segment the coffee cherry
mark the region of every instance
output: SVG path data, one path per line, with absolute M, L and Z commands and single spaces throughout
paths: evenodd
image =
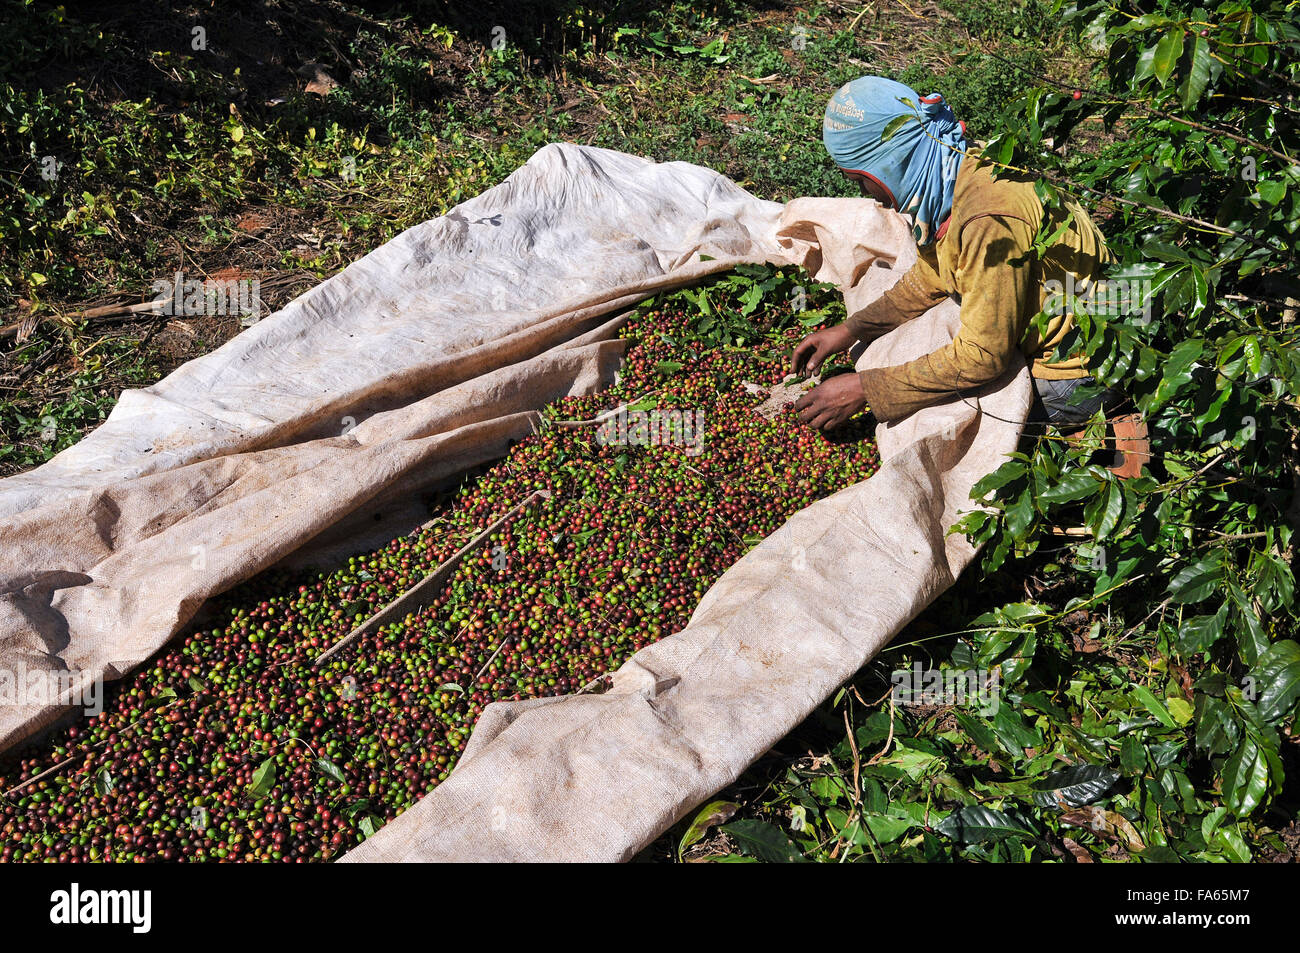
M 748 348 L 709 349 L 699 338 L 699 314 L 672 303 L 633 318 L 620 333 L 629 345 L 618 384 L 605 393 L 564 398 L 545 409 L 544 420 L 590 420 L 644 394 L 654 394 L 655 428 L 638 416 L 610 442 L 591 426 L 546 425 L 511 448 L 507 457 L 436 502 L 428 528 L 351 557 L 328 572 L 266 572 L 213 601 L 215 627 L 188 631 L 110 692 L 105 711 L 20 754 L 0 783 L 5 791 L 70 758 L 66 767 L 0 802 L 0 860 L 59 862 L 189 860 L 305 862 L 334 859 L 447 778 L 486 704 L 577 692 L 618 667 L 639 649 L 684 628 L 704 592 L 756 543 L 809 503 L 868 477 L 879 466 L 868 417 L 860 417 L 831 438 L 800 427 L 790 414 L 766 421 L 750 411 L 762 398 L 739 386 L 745 379 L 768 387 L 783 381 L 785 350 L 812 328 L 770 329 Z M 535 488 L 553 492 L 498 529 L 481 550 L 462 561 L 427 607 L 368 634 L 318 667 L 311 663 L 322 651 L 426 575 Z M 777 314 L 725 315 L 730 322 L 774 320 Z

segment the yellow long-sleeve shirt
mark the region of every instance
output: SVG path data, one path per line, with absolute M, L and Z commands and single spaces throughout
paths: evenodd
M 1039 260 L 1032 253 L 1033 240 L 1043 222 L 1045 211 L 1034 190 L 1034 181 L 1004 172 L 994 180 L 991 166 L 971 150 L 958 172 L 948 228 L 940 240 L 919 249 L 918 260 L 890 291 L 847 319 L 857 337 L 868 341 L 918 316 L 951 294 L 960 302 L 960 329 L 950 345 L 905 364 L 863 371 L 860 375 L 868 406 L 878 420 L 889 421 L 993 381 L 1005 371 L 1017 350 L 1027 355 L 1033 376 L 1049 379 L 1079 378 L 1089 374 L 1081 356 L 1069 356 L 1051 363 L 1047 359 L 1074 323 L 1065 308 L 1048 323 L 1046 335 L 1040 335 L 1033 322 L 1048 294 L 1043 283 L 1054 279 L 1067 288 L 1067 273 L 1079 287 L 1081 279 L 1094 280 L 1109 257 L 1102 235 L 1082 208 L 1071 202 L 1049 212 L 1052 232 L 1073 212 L 1071 225 Z

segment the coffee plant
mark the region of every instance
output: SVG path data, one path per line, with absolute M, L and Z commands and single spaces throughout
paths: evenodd
M 1190 10 L 1174 3 L 1082 2 L 1061 10 L 1091 44 L 1109 50 L 1091 88 L 1072 89 L 1044 76 L 1018 103 L 1024 123 L 989 142 L 987 155 L 1009 168 L 1033 170 L 1048 202 L 1069 194 L 1102 211 L 1114 261 L 1106 285 L 1123 290 L 1121 307 L 1082 292 L 1071 300 L 1078 326 L 1060 350 L 1085 352 L 1101 383 L 1120 386 L 1151 428 L 1151 457 L 1141 478 L 1121 482 L 1097 460 L 1104 428 L 1095 422 L 1082 439 L 1067 441 L 1051 429 L 975 487 L 994 509 L 968 516 L 959 527 L 986 546 L 985 571 L 1012 571 L 1049 539 L 1049 528 L 1081 523 L 1088 537 L 1075 546 L 1073 571 L 1093 585 L 1079 605 L 1104 607 L 1125 640 L 1153 636 L 1158 690 L 1131 684 L 1116 699 L 1132 716 L 1081 730 L 1089 762 L 1110 765 L 1132 778 L 1131 815 L 1148 817 L 1148 858 L 1251 857 L 1245 839 L 1286 785 L 1300 685 L 1294 581 L 1300 369 L 1296 252 L 1300 210 L 1300 166 L 1295 158 L 1300 30 L 1291 3 L 1229 2 Z M 1047 613 L 1020 605 L 988 616 L 989 639 L 1032 630 Z M 1068 685 L 1031 667 L 1020 681 L 1048 703 Z M 1080 146 L 1081 132 L 1100 126 L 1108 135 Z

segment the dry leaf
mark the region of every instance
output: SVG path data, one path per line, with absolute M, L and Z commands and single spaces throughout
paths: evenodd
M 321 64 L 310 63 L 305 65 L 298 70 L 299 74 L 309 80 L 305 88 L 306 92 L 324 96 L 340 85 L 334 78 L 329 75 Z
M 1067 826 L 1089 829 L 1099 836 L 1110 840 L 1123 841 L 1130 851 L 1143 851 L 1146 846 L 1138 832 L 1129 821 L 1117 812 L 1104 810 L 1094 806 L 1084 806 L 1067 812 L 1061 815 L 1061 823 Z
M 1063 839 L 1063 843 L 1066 848 L 1075 858 L 1077 863 L 1094 863 L 1092 856 L 1087 850 L 1072 839 L 1067 837 Z
M 245 213 L 236 220 L 235 226 L 236 230 L 250 234 L 258 234 L 266 230 L 271 225 L 269 216 L 262 212 L 254 210 Z

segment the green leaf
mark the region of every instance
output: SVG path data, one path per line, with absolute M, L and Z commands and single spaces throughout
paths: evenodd
M 1290 566 L 1283 560 L 1268 553 L 1260 553 L 1256 559 L 1256 578 L 1255 593 L 1265 612 L 1274 612 L 1285 606 L 1291 606 L 1294 596 L 1294 579 Z
M 1096 539 L 1101 540 L 1109 536 L 1119 522 L 1124 507 L 1124 494 L 1117 480 L 1109 480 L 1102 485 L 1102 490 L 1085 508 L 1085 521 Z
M 263 761 L 255 771 L 249 789 L 250 793 L 255 797 L 264 797 L 274 788 L 276 781 L 276 768 L 273 756 Z
M 1291 640 L 1283 640 L 1273 644 L 1259 659 L 1251 673 L 1255 680 L 1257 695 L 1256 705 L 1261 719 L 1267 723 L 1276 722 L 1287 715 L 1300 697 L 1300 644 Z
M 1222 783 L 1225 801 L 1230 811 L 1239 817 L 1247 816 L 1260 805 L 1267 790 L 1269 775 L 1267 761 L 1254 740 L 1247 737 L 1225 764 L 1222 773 Z
M 1193 365 L 1203 352 L 1204 342 L 1198 337 L 1181 343 L 1174 348 L 1165 362 L 1161 381 L 1156 393 L 1156 402 L 1161 405 L 1173 397 L 1191 381 L 1194 370 Z M 1196 272 L 1193 268 L 1187 274 L 1194 276 Z
M 1224 570 L 1220 554 L 1211 554 L 1184 568 L 1176 574 L 1170 582 L 1168 589 L 1173 602 L 1185 604 L 1199 602 L 1207 598 L 1214 592 L 1224 579 Z
M 1017 758 L 1024 757 L 1024 747 L 1036 747 L 1041 744 L 1041 737 L 1037 731 L 1027 725 L 1011 704 L 1001 704 L 992 720 L 993 730 L 1006 750 Z
M 1136 64 L 1132 82 L 1136 83 L 1152 75 L 1154 71 L 1155 58 L 1158 47 L 1158 43 L 1145 48 L 1139 55 Z
M 1047 249 L 1052 248 L 1073 223 L 1074 211 L 1070 210 L 1066 217 L 1055 230 L 1045 237 L 1035 237 L 1034 245 L 1041 255 Z M 1045 229 L 1048 223 L 1045 222 L 1043 228 Z
M 1229 582 L 1227 587 L 1236 610 L 1234 614 L 1239 647 L 1243 660 L 1253 665 L 1268 648 L 1269 640 L 1259 613 L 1252 599 L 1235 583 Z
M 1214 615 L 1200 615 L 1184 619 L 1179 628 L 1176 646 L 1184 657 L 1205 651 L 1223 636 L 1229 602 L 1225 601 Z
M 1221 699 L 1205 694 L 1197 694 L 1195 701 L 1196 732 L 1195 739 L 1198 748 L 1211 754 L 1221 754 L 1227 751 L 1235 744 L 1240 735 L 1239 722 L 1235 719 L 1229 706 Z
M 1164 35 L 1157 44 L 1153 62 L 1153 71 L 1156 78 L 1164 85 L 1174 69 L 1182 53 L 1184 44 L 1184 31 L 1180 26 Z
M 1207 426 L 1219 419 L 1223 408 L 1233 393 L 1232 388 L 1225 387 L 1216 391 L 1212 391 L 1215 395 L 1205 407 L 1204 411 L 1198 414 L 1194 419 L 1198 433 L 1205 433 Z M 1198 408 L 1202 406 L 1206 388 L 1203 384 L 1201 394 L 1198 398 Z
M 316 767 L 321 774 L 340 783 L 346 783 L 345 776 L 339 767 L 332 761 L 323 757 L 316 759 Z
M 1227 809 L 1221 806 L 1216 808 L 1202 819 L 1201 828 L 1202 836 L 1208 844 L 1212 839 L 1216 830 L 1226 815 Z
M 862 815 L 862 819 L 876 840 L 882 844 L 891 843 L 899 838 L 916 824 L 909 818 L 901 817 L 878 813 L 867 813 Z
M 804 861 L 801 853 L 785 833 L 778 828 L 768 823 L 752 819 L 746 819 L 723 826 L 722 830 L 737 841 L 742 852 L 756 857 L 765 862 L 772 863 L 791 863 Z
M 809 788 L 812 794 L 818 801 L 826 803 L 833 803 L 848 794 L 846 787 L 841 779 L 835 776 L 823 775 L 815 778 L 809 783 Z
M 865 719 L 855 732 L 859 748 L 863 749 L 878 745 L 893 733 L 891 719 L 886 712 L 877 711 Z
M 1173 22 L 1168 16 L 1157 14 L 1143 14 L 1124 23 L 1111 31 L 1118 35 L 1136 32 L 1142 32 L 1152 28 L 1166 25 Z
M 920 121 L 916 115 L 904 114 L 895 117 L 887 124 L 881 135 L 881 142 L 889 141 L 906 123 L 913 121 L 918 122 Z
M 1005 510 L 1006 520 L 1006 532 L 1013 538 L 1019 539 L 1032 522 L 1034 517 L 1033 494 L 1031 489 L 1026 488 L 1015 501 L 1007 505 Z
M 1121 767 L 1124 773 L 1129 776 L 1139 776 L 1144 772 L 1146 765 L 1146 749 L 1138 733 L 1129 733 L 1124 739 L 1121 745 L 1120 755 Z
M 168 687 L 163 687 L 157 691 L 157 693 L 148 699 L 144 704 L 144 708 L 154 708 L 167 704 L 178 697 L 175 689 Z
M 1209 304 L 1209 286 L 1206 271 L 1202 268 L 1194 265 L 1190 266 L 1193 283 L 1194 295 L 1191 311 L 1192 315 L 1200 314 Z
M 1262 352 L 1259 338 L 1255 335 L 1249 335 L 1242 339 L 1244 352 L 1247 358 L 1247 365 L 1252 375 L 1259 375 L 1262 364 Z
M 1044 505 L 1054 505 L 1081 499 L 1096 492 L 1102 483 L 1090 467 L 1066 471 L 1061 477 L 1039 496 L 1039 504 Z
M 1199 101 L 1207 85 L 1210 76 L 1211 58 L 1207 38 L 1196 35 L 1191 46 L 1188 70 L 1180 91 L 1183 108 L 1190 110 Z
M 1192 704 L 1182 697 L 1170 696 L 1165 699 L 1166 706 L 1180 727 L 1184 727 L 1192 721 L 1194 710 Z
M 1013 458 L 1004 463 L 996 470 L 977 481 L 971 491 L 971 500 L 982 500 L 991 492 L 1002 487 L 1025 474 L 1027 468 L 1023 460 Z
M 1251 851 L 1236 826 L 1223 826 L 1216 831 L 1214 837 L 1214 846 L 1218 848 L 1235 863 L 1249 863 L 1252 858 Z
M 931 746 L 920 739 L 898 739 L 896 749 L 880 762 L 901 769 L 914 780 L 919 779 L 937 765 L 942 764 L 942 759 L 932 751 L 925 749 Z
M 1136 856 L 1145 862 L 1165 864 L 1175 864 L 1180 862 L 1180 858 L 1177 852 L 1165 845 L 1153 844 L 1137 852 Z
M 1023 821 L 1011 814 L 980 806 L 966 806 L 957 809 L 933 825 L 935 831 L 960 843 L 973 843 L 1001 840 L 1008 837 L 1025 836 L 1034 837 L 1034 832 Z
M 1261 199 L 1270 205 L 1277 206 L 1286 195 L 1286 183 L 1275 179 L 1262 179 L 1257 184 L 1256 188 Z
M 358 828 L 364 839 L 368 839 L 374 835 L 381 827 L 382 823 L 375 815 L 369 814 L 362 818 L 358 825 Z
M 1001 664 L 1003 683 L 1007 686 L 1012 686 L 1018 684 L 1033 662 L 1037 646 L 1037 635 L 1031 631 L 1020 640 L 1011 656 L 1004 660 Z
M 1033 802 L 1039 806 L 1049 808 L 1058 807 L 1062 801 L 1070 807 L 1077 807 L 1097 801 L 1106 793 L 1121 775 L 1117 772 L 1102 765 L 1082 764 L 1050 775 L 1033 785 Z
M 999 753 L 1000 749 L 996 735 L 984 720 L 966 712 L 958 711 L 955 716 L 958 723 L 969 738 L 983 751 L 993 754 Z
M 113 793 L 116 787 L 116 781 L 108 768 L 103 768 L 94 776 L 94 789 L 96 794 L 102 796 L 106 796 Z
M 1136 685 L 1133 690 L 1134 695 L 1142 706 L 1155 717 L 1163 725 L 1168 728 L 1176 727 L 1175 721 L 1163 703 L 1159 701 L 1149 689 L 1141 685 Z
M 724 823 L 734 815 L 740 805 L 734 802 L 718 800 L 707 804 L 699 810 L 683 835 L 678 847 L 679 856 L 688 848 L 701 840 L 709 828 Z

